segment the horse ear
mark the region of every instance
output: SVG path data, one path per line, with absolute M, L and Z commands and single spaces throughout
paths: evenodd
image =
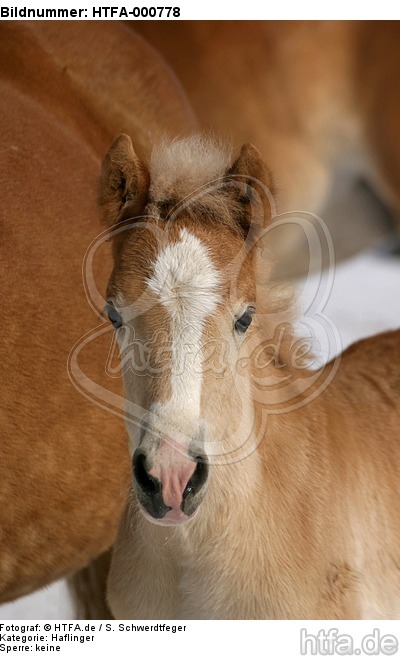
M 103 220 L 106 225 L 110 226 L 123 219 L 140 215 L 145 206 L 148 194 L 150 178 L 147 168 L 135 153 L 130 137 L 122 133 L 111 145 L 102 163 L 102 170 L 99 183 L 99 203 L 103 213 Z
M 238 158 L 227 173 L 233 177 L 239 201 L 243 208 L 239 221 L 244 232 L 247 234 L 251 226 L 255 226 L 259 228 L 265 227 L 270 221 L 274 210 L 274 186 L 272 176 L 258 150 L 250 143 L 245 143 L 242 147 Z

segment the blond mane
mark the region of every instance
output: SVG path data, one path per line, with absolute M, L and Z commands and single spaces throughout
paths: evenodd
M 196 134 L 187 138 L 170 140 L 165 139 L 153 148 L 150 163 L 151 185 L 151 194 L 153 201 L 172 197 L 183 199 L 208 183 L 223 177 L 228 170 L 232 163 L 232 154 L 230 146 L 210 137 L 200 134 Z

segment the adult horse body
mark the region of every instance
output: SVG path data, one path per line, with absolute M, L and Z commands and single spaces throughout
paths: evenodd
M 397 219 L 400 213 L 399 172 L 400 137 L 397 116 L 400 92 L 398 69 L 400 58 L 400 32 L 398 23 L 374 21 L 189 21 L 165 24 L 158 21 L 142 21 L 138 26 L 139 32 L 162 53 L 178 75 L 199 118 L 201 127 L 225 135 L 237 145 L 248 141 L 256 145 L 272 170 L 278 191 L 277 212 L 302 210 L 317 213 L 327 222 L 335 243 L 337 256 L 344 257 L 373 244 L 389 229 L 387 224 L 375 222 L 371 209 L 374 199 L 369 196 L 361 207 L 349 210 L 360 180 L 368 183 Z M 300 256 L 293 247 L 292 263 Z M 337 203 L 345 203 L 340 212 L 336 211 Z M 286 239 L 281 242 L 286 254 Z
M 3 322 L 0 349 L 2 372 L 0 383 L 0 602 L 12 599 L 84 566 L 113 543 L 127 488 L 129 464 L 124 428 L 115 417 L 90 403 L 73 388 L 67 374 L 68 355 L 74 344 L 97 320 L 87 303 L 81 279 L 82 263 L 87 246 L 99 230 L 95 189 L 101 157 L 117 132 L 124 130 L 135 135 L 144 154 L 162 134 L 182 134 L 193 128 L 193 118 L 174 76 L 153 50 L 123 25 L 112 23 L 2 22 L 0 40 L 0 108 L 2 129 L 0 151 L 1 205 L 1 232 L 0 249 Z M 86 364 L 91 375 L 104 380 L 105 344 L 99 343 L 98 356 L 89 353 Z M 96 268 L 97 282 L 105 281 L 106 261 Z M 106 384 L 117 390 L 119 385 L 107 379 Z
M 280 351 L 264 371 L 271 337 L 279 327 L 278 307 L 283 308 L 289 296 L 279 286 L 267 284 L 264 230 L 270 219 L 270 175 L 256 149 L 246 144 L 236 160 L 221 146 L 194 137 L 154 149 L 146 177 L 146 165 L 138 160 L 126 135 L 118 138 L 106 158 L 101 185 L 106 221 L 114 226 L 114 270 L 108 286 L 108 313 L 115 326 L 123 360 L 128 429 L 133 457 L 133 489 L 114 549 L 107 594 L 114 617 L 129 619 L 323 619 L 392 618 L 400 616 L 400 443 L 399 330 L 362 342 L 345 352 L 337 377 L 309 404 L 303 378 L 291 364 L 289 354 L 292 337 L 282 342 Z M 131 169 L 141 172 L 141 185 L 133 184 L 130 195 L 142 198 L 137 214 L 120 212 L 113 183 L 116 169 L 137 180 Z M 145 376 L 132 362 L 132 334 L 144 344 L 153 345 Z M 296 403 L 288 406 L 286 392 L 290 381 L 296 390 Z M 262 390 L 271 376 L 279 384 Z M 143 410 L 138 417 L 129 411 L 130 406 Z M 261 345 L 264 356 L 253 357 Z

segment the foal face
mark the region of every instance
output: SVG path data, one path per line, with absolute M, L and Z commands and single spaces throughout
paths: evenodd
M 268 173 L 257 151 L 250 145 L 244 146 L 237 161 L 233 163 L 214 143 L 195 137 L 154 150 L 149 170 L 137 157 L 127 136 L 121 135 L 111 147 L 103 163 L 100 200 L 106 222 L 118 226 L 126 219 L 133 219 L 114 236 L 114 270 L 109 284 L 107 313 L 116 330 L 121 353 L 125 389 L 127 426 L 133 454 L 133 483 L 141 508 L 148 518 L 158 523 L 179 523 L 193 517 L 206 493 L 210 470 L 210 455 L 214 455 L 212 444 L 229 442 L 233 419 L 243 400 L 236 384 L 238 377 L 236 366 L 249 336 L 254 329 L 255 297 L 252 256 L 247 247 L 248 236 L 253 233 L 254 213 L 258 218 L 255 228 L 264 220 L 263 201 L 257 203 L 257 212 L 252 210 L 254 180 L 269 186 Z
M 249 333 L 255 311 L 255 292 L 250 259 L 243 259 L 243 241 L 226 228 L 202 229 L 191 221 L 179 220 L 172 224 L 134 228 L 122 245 L 109 288 L 109 316 L 116 328 L 124 369 L 124 381 L 127 400 L 143 408 L 140 427 L 127 422 L 133 453 L 133 477 L 135 489 L 142 508 L 151 519 L 164 523 L 179 523 L 193 516 L 205 494 L 209 476 L 208 443 L 218 441 L 215 429 L 223 412 L 229 416 L 230 407 L 223 407 L 225 399 L 234 402 L 235 367 Z

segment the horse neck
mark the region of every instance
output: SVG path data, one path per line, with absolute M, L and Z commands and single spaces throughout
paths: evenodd
M 239 393 L 242 400 L 243 427 L 249 431 L 240 441 L 236 434 L 237 448 L 232 448 L 229 454 L 223 458 L 216 458 L 211 468 L 210 484 L 207 496 L 200 509 L 198 520 L 182 527 L 181 533 L 186 547 L 205 543 L 211 534 L 217 535 L 228 544 L 244 532 L 260 541 L 260 534 L 273 551 L 273 537 L 279 524 L 305 516 L 304 505 L 307 501 L 310 509 L 318 505 L 323 485 L 321 481 L 326 479 L 327 419 L 325 399 L 320 397 L 308 403 L 299 396 L 299 407 L 280 413 L 257 401 L 258 392 L 249 376 L 243 378 Z M 226 423 L 225 429 L 228 436 L 230 428 L 237 427 L 235 420 L 235 409 L 231 407 L 231 420 Z M 290 526 L 285 532 L 290 536 Z M 287 512 L 291 507 L 293 514 Z M 234 508 L 236 512 L 227 511 Z

